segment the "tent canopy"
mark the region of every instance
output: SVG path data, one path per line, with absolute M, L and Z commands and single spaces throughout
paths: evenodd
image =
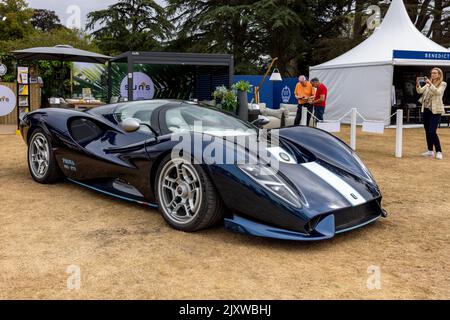
M 366 66 L 373 65 L 393 64 L 424 65 L 450 65 L 450 57 L 442 60 L 438 59 L 426 59 L 424 55 L 422 60 L 418 54 L 416 59 L 395 59 L 393 53 L 397 51 L 432 52 L 437 52 L 448 53 L 448 49 L 434 42 L 421 33 L 412 23 L 402 0 L 393 0 L 380 27 L 366 40 L 356 47 L 344 54 L 328 62 L 312 67 L 311 70 L 323 69 L 341 67 L 348 67 L 362 65 Z
M 21 60 L 47 60 L 70 61 L 78 62 L 97 63 L 103 64 L 111 59 L 111 57 L 96 53 L 78 49 L 72 47 L 68 45 L 58 45 L 54 47 L 38 47 L 21 50 L 13 51 L 12 53 L 16 59 Z
M 336 120 L 344 117 L 343 122 L 349 122 L 351 117 L 345 116 L 351 108 L 357 108 L 366 120 L 383 121 L 388 125 L 390 121 L 390 116 L 395 90 L 393 86 L 394 66 L 450 66 L 450 54 L 447 49 L 435 43 L 416 29 L 409 16 L 402 0 L 393 0 L 380 27 L 365 41 L 346 53 L 328 62 L 310 68 L 310 77 L 318 77 L 329 89 L 328 103 L 325 115 L 325 120 Z

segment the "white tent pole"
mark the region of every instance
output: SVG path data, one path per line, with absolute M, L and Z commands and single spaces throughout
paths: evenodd
M 301 122 L 301 126 L 305 126 L 310 125 L 307 122 L 308 111 L 306 107 L 303 106 L 302 109 L 302 115 Z
M 401 109 L 397 111 L 396 131 L 396 157 L 398 158 L 402 158 L 403 137 L 403 109 L 402 111 Z
M 357 117 L 357 110 L 356 108 L 352 108 L 351 115 L 351 126 L 350 141 L 350 145 L 353 150 L 356 151 L 356 141 Z

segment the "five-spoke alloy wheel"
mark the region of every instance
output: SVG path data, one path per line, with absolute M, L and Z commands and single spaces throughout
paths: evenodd
M 38 129 L 33 132 L 28 145 L 28 164 L 30 172 L 34 180 L 43 184 L 55 182 L 61 178 L 61 173 L 54 157 L 52 145 L 50 140 L 42 129 Z
M 196 165 L 182 158 L 173 159 L 169 156 L 164 159 L 159 168 L 156 181 L 157 185 L 156 188 L 157 198 L 160 209 L 166 221 L 174 228 L 188 232 L 203 229 L 215 224 L 223 217 L 223 208 L 222 203 L 211 181 L 200 165 Z
M 179 160 L 172 160 L 166 163 L 160 175 L 160 180 L 158 184 L 159 192 L 162 208 L 168 217 L 177 223 L 184 224 L 190 223 L 195 217 L 201 207 L 202 193 L 202 188 L 199 176 L 193 166 L 180 158 Z

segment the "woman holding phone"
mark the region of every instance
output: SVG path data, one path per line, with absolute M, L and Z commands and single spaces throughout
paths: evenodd
M 418 94 L 422 95 L 420 101 L 422 104 L 422 110 L 428 150 L 423 156 L 430 157 L 435 157 L 439 160 L 443 159 L 442 151 L 440 141 L 437 134 L 437 130 L 441 120 L 441 115 L 445 112 L 443 98 L 447 85 L 443 80 L 444 77 L 443 72 L 440 68 L 433 68 L 431 74 L 431 79 L 426 78 L 417 78 L 417 82 L 416 87 Z M 434 152 L 435 148 L 436 154 Z

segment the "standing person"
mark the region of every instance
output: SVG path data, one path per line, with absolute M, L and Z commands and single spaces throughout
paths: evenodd
M 35 66 L 30 66 L 29 70 L 30 78 L 30 84 L 39 84 L 39 90 L 41 97 L 41 107 L 45 108 L 48 107 L 49 107 L 48 102 L 48 100 L 44 94 L 42 89 L 44 88 L 44 83 L 42 78 L 36 73 L 36 69 Z
M 307 127 L 310 121 L 312 112 L 313 112 L 313 106 L 309 103 L 309 99 L 313 96 L 313 88 L 311 84 L 307 79 L 306 76 L 303 75 L 299 77 L 299 81 L 295 89 L 295 96 L 298 101 L 298 107 L 296 117 L 294 123 L 295 126 L 299 126 L 302 118 L 302 107 L 306 107 L 309 112 L 307 116 Z
M 434 147 L 436 151 L 436 159 L 441 160 L 443 159 L 442 151 L 440 141 L 437 134 L 437 130 L 441 120 L 441 115 L 445 112 L 443 98 L 447 85 L 447 83 L 443 81 L 443 71 L 438 68 L 433 68 L 431 74 L 431 79 L 426 78 L 417 78 L 416 87 L 418 93 L 422 95 L 420 102 L 422 103 L 422 107 L 424 126 L 428 148 L 428 151 L 423 154 L 423 156 L 430 157 L 434 157 Z M 422 87 L 421 80 L 426 81 Z
M 36 73 L 36 68 L 33 66 L 32 65 L 29 69 L 30 79 L 30 83 L 35 83 L 39 84 L 39 85 L 41 89 L 45 86 L 44 85 L 42 78 Z
M 314 116 L 319 120 L 323 122 L 326 105 L 327 100 L 328 90 L 326 86 L 320 82 L 318 78 L 315 78 L 311 80 L 312 87 L 316 88 L 316 92 L 314 97 L 311 100 L 312 105 L 313 103 L 314 109 Z

